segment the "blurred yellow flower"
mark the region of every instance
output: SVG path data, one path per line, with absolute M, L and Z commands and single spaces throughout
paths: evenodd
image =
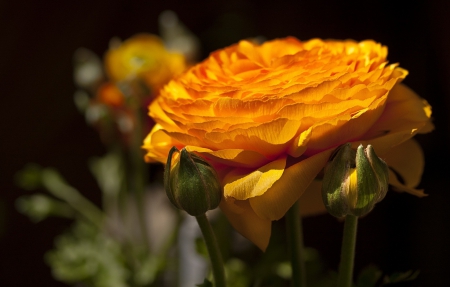
M 112 48 L 105 54 L 105 61 L 106 71 L 110 79 L 115 82 L 120 81 L 133 79 L 140 76 L 150 88 L 157 92 L 157 91 L 173 77 L 184 71 L 186 67 L 184 55 L 170 52 L 164 46 L 163 42 L 158 36 L 149 34 L 139 34 L 121 43 L 120 47 Z
M 165 162 L 170 148 L 174 146 L 196 152 L 210 162 L 217 170 L 224 186 L 224 196 L 220 206 L 234 227 L 263 250 L 268 246 L 271 230 L 271 221 L 280 219 L 301 195 L 300 205 L 311 214 L 325 209 L 320 199 L 320 188 L 304 193 L 313 181 L 325 165 L 332 151 L 343 143 L 352 142 L 354 146 L 371 144 L 379 155 L 403 178 L 403 185 L 392 172 L 390 183 L 401 190 L 421 195 L 421 191 L 413 189 L 419 182 L 423 166 L 423 158 L 420 147 L 414 142 L 408 140 L 418 132 L 427 132 L 433 129 L 430 121 L 431 107 L 411 90 L 400 83 L 408 72 L 397 65 L 386 63 L 387 47 L 370 40 L 361 42 L 347 41 L 327 41 L 315 39 L 304 42 L 291 37 L 267 42 L 261 45 L 245 41 L 215 52 L 208 58 L 165 86 L 150 107 L 149 115 L 158 123 L 144 141 L 144 147 L 147 151 L 146 160 Z

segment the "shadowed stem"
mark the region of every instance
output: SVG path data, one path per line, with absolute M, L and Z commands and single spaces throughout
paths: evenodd
M 358 217 L 353 215 L 347 215 L 345 218 L 343 239 L 342 243 L 341 252 L 341 261 L 339 267 L 338 283 L 337 287 L 351 287 L 352 285 L 353 272 L 355 251 L 357 229 Z
M 131 158 L 131 170 L 132 190 L 134 190 L 136 195 L 138 213 L 139 215 L 139 223 L 141 231 L 142 239 L 148 249 L 149 240 L 147 232 L 147 222 L 145 214 L 145 208 L 144 204 L 145 202 L 146 172 L 143 151 L 141 147 L 143 143 L 143 121 L 144 121 L 140 105 L 139 104 L 138 98 L 133 98 L 131 104 L 135 117 L 135 124 L 130 152 Z
M 296 287 L 306 287 L 306 274 L 303 254 L 304 254 L 303 238 L 302 225 L 300 214 L 299 205 L 298 200 L 289 210 L 286 215 L 287 234 L 288 240 L 288 251 L 290 255 L 291 259 L 292 273 L 292 277 L 291 286 Z
M 214 278 L 214 283 L 215 281 L 214 287 L 226 287 L 225 275 L 223 262 L 222 258 L 217 241 L 211 226 L 205 214 L 201 214 L 203 215 L 196 216 L 197 221 L 199 225 L 204 238 L 212 266 L 212 270 Z

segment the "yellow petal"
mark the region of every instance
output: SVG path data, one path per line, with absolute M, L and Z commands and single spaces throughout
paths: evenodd
M 221 201 L 220 207 L 232 225 L 237 231 L 256 245 L 263 251 L 265 251 L 269 242 L 271 234 L 271 221 L 263 219 L 257 216 L 251 208 L 248 201 L 235 201 L 232 197 Z
M 389 184 L 397 191 L 402 192 L 406 192 L 416 196 L 421 197 L 427 196 L 423 191 L 423 190 L 416 189 L 409 187 L 406 186 L 399 181 L 395 173 L 391 170 L 389 170 Z
M 237 129 L 227 132 L 216 132 L 206 133 L 202 139 L 206 144 L 204 146 L 213 150 L 219 150 L 225 147 L 229 149 L 243 149 L 257 152 L 272 160 L 278 157 L 289 146 L 291 141 L 295 138 L 300 125 L 300 121 L 289 120 L 285 119 L 278 119 L 273 121 L 259 125 L 259 126 L 246 129 Z M 174 135 L 181 142 L 181 137 Z
M 248 169 L 244 169 L 236 168 L 226 175 L 223 181 L 224 185 L 224 194 L 225 198 L 232 197 L 238 200 L 245 200 L 249 198 L 262 195 L 277 181 L 282 177 L 286 163 L 286 158 L 284 157 L 267 164 L 254 171 L 248 171 Z
M 312 132 L 308 142 L 308 149 L 304 154 L 314 154 L 321 150 L 327 149 L 331 147 L 336 147 L 347 142 L 350 142 L 362 137 L 373 123 L 379 118 L 383 111 L 384 106 L 383 104 L 386 98 L 382 96 L 382 98 L 377 99 L 367 108 L 362 110 L 353 116 L 346 114 L 331 119 L 324 123 L 317 124 L 312 127 Z
M 412 134 L 412 132 L 423 130 L 424 133 L 432 130 L 432 124 L 430 123 L 431 109 L 427 102 L 422 99 L 409 88 L 402 84 L 396 84 L 389 93 L 385 108 L 383 113 L 379 119 L 364 136 L 364 138 L 373 138 L 381 136 L 388 133 L 405 132 Z
M 226 133 L 216 132 L 206 133 L 205 137 L 206 136 L 209 141 L 217 143 L 222 143 L 226 141 L 237 141 L 241 138 L 249 139 L 246 141 L 254 141 L 254 138 L 256 138 L 260 141 L 275 145 L 283 144 L 287 142 L 293 138 L 296 134 L 300 125 L 300 121 L 296 120 L 278 119 L 273 121 L 259 125 L 259 126 L 246 129 L 236 129 L 232 131 Z
M 325 165 L 333 149 L 330 149 L 305 159 L 286 168 L 281 178 L 268 190 L 261 196 L 250 198 L 250 205 L 258 216 L 267 220 L 277 220 L 284 216 L 287 211 L 300 197 L 321 170 Z
M 151 162 L 158 161 L 162 163 L 166 163 L 169 150 L 174 146 L 176 146 L 181 149 L 183 146 L 178 142 L 168 135 L 163 129 L 161 125 L 156 124 L 151 131 L 144 140 L 143 146 L 142 147 L 147 150 L 145 157 L 146 162 Z
M 385 161 L 394 172 L 391 172 L 390 176 L 392 176 L 391 183 L 397 190 L 411 193 L 418 196 L 424 196 L 423 191 L 414 189 L 420 182 L 424 166 L 424 156 L 421 148 L 415 140 L 411 139 L 393 148 L 388 152 L 384 156 Z M 398 179 L 399 175 L 402 179 L 402 184 Z

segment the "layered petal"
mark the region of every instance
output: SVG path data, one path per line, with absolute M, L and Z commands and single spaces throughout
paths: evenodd
M 387 47 L 370 40 L 360 42 L 313 39 L 305 42 L 289 37 L 266 42 L 260 45 L 249 41 L 243 41 L 212 53 L 207 59 L 173 80 L 161 90 L 160 94 L 150 106 L 149 113 L 158 124 L 145 140 L 144 147 L 147 151 L 146 160 L 164 162 L 172 145 L 195 152 L 210 162 L 218 171 L 224 187 L 224 197 L 221 208 L 238 231 L 264 249 L 269 241 L 271 221 L 280 219 L 298 199 L 306 213 L 316 213 L 324 210 L 324 206 L 320 204 L 315 179 L 325 165 L 332 151 L 340 145 L 350 141 L 354 146 L 371 144 L 379 155 L 389 157 L 392 164 L 391 184 L 399 189 L 420 195 L 414 188 L 422 174 L 420 153 L 414 144 L 407 144 L 403 153 L 396 151 L 416 134 L 432 131 L 431 106 L 400 82 L 409 74 L 397 64 L 387 64 Z M 413 152 L 417 167 L 408 169 L 402 164 L 402 158 Z M 398 159 L 391 155 L 393 149 Z

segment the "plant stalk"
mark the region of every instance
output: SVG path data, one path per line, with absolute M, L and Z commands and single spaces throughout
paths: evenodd
M 351 287 L 352 285 L 354 263 L 355 251 L 357 229 L 358 217 L 353 215 L 347 215 L 345 218 L 343 237 L 342 245 L 341 250 L 341 261 L 339 267 L 338 283 L 337 287 Z
M 196 216 L 197 221 L 199 225 L 204 238 L 210 259 L 215 283 L 214 286 L 217 287 L 226 287 L 226 284 L 224 268 L 222 256 L 220 252 L 218 244 L 215 236 L 211 226 L 205 214 L 201 214 L 203 215 Z
M 296 287 L 306 287 L 306 273 L 304 261 L 304 249 L 303 238 L 302 225 L 298 200 L 289 210 L 286 215 L 287 234 L 288 240 L 288 251 L 290 255 L 291 259 L 292 273 L 292 277 L 291 286 Z

